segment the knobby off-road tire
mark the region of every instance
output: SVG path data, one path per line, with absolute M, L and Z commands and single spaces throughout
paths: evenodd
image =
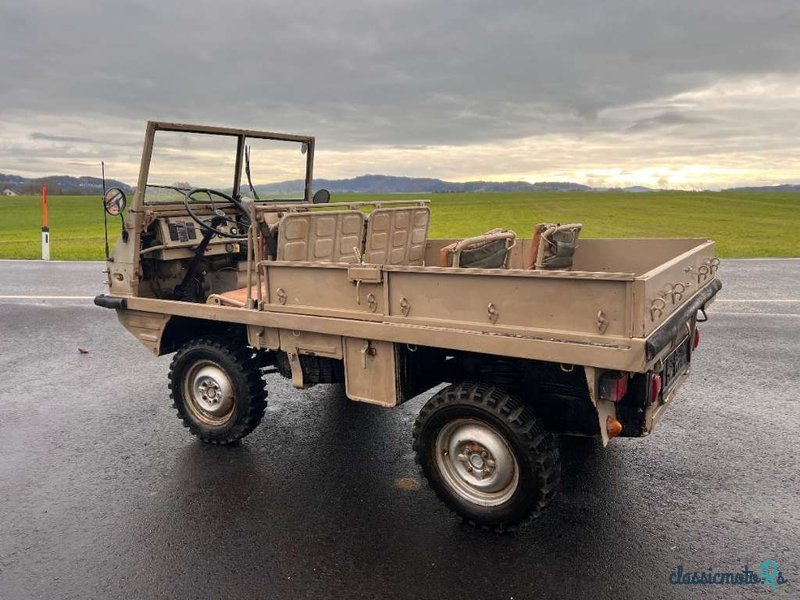
M 241 343 L 235 343 L 218 336 L 206 336 L 188 342 L 177 351 L 170 366 L 169 377 L 170 396 L 180 418 L 193 435 L 205 442 L 223 445 L 233 443 L 251 433 L 262 419 L 266 405 L 267 393 L 259 364 L 252 350 Z
M 416 458 L 427 481 L 439 498 L 467 523 L 500 532 L 513 529 L 536 518 L 555 496 L 560 479 L 560 464 L 557 446 L 552 434 L 543 430 L 529 407 L 502 389 L 482 383 L 465 382 L 444 388 L 432 397 L 422 409 L 414 425 L 413 435 Z

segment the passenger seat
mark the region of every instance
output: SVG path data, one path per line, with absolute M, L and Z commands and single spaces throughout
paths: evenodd
M 414 207 L 388 208 L 377 208 L 368 216 L 363 261 L 370 264 L 423 266 L 430 218 L 430 209 L 426 206 L 416 206 Z

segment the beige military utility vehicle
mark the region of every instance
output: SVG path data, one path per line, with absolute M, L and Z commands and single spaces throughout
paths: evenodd
M 580 239 L 581 224 L 536 223 L 535 205 L 531 204 L 531 231 L 511 232 L 500 223 L 485 223 L 486 234 L 465 239 L 432 239 L 428 236 L 431 214 L 427 200 L 332 202 L 324 189 L 312 194 L 314 137 L 225 128 L 149 122 L 138 182 L 120 237 L 107 262 L 109 291 L 95 299 L 95 304 L 116 310 L 120 323 L 156 355 L 175 353 L 169 373 L 169 391 L 179 417 L 192 433 L 205 442 L 229 445 L 250 433 L 262 419 L 266 403 L 265 375 L 277 372 L 299 389 L 318 384 L 343 384 L 348 399 L 391 408 L 435 388 L 415 423 L 412 442 L 423 474 L 442 501 L 469 523 L 501 531 L 535 517 L 553 499 L 560 479 L 557 435 L 594 436 L 606 444 L 615 436 L 648 436 L 687 376 L 699 338 L 696 323 L 720 288 L 713 242 L 705 239 Z M 104 196 L 109 214 L 122 214 L 127 198 L 114 188 Z

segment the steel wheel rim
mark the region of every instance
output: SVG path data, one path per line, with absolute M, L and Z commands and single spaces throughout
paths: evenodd
M 194 415 L 203 422 L 212 425 L 224 425 L 231 417 L 234 410 L 234 389 L 230 378 L 227 374 L 216 362 L 205 360 L 196 362 L 189 370 L 183 380 L 184 397 L 188 400 L 187 404 Z
M 475 419 L 464 418 L 455 420 L 445 425 L 438 433 L 435 443 L 435 462 L 445 484 L 461 498 L 479 506 L 492 507 L 505 503 L 512 497 L 519 485 L 519 466 L 513 451 L 503 435 L 488 423 Z

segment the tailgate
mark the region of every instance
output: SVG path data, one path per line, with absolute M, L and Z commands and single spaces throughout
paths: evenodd
M 715 257 L 713 241 L 701 241 L 698 245 L 636 278 L 634 285 L 634 302 L 635 306 L 634 337 L 647 337 L 669 321 L 674 314 L 687 312 L 681 309 L 711 288 L 713 282 L 716 288 L 713 293 L 683 320 L 684 323 L 718 291 L 720 285 L 716 277 L 719 259 Z
M 695 317 L 697 311 L 707 306 L 722 287 L 721 280 L 714 278 L 695 295 L 682 305 L 677 311 L 673 312 L 669 319 L 660 326 L 646 341 L 645 346 L 646 358 L 649 362 L 656 356 L 676 338 L 689 321 Z

